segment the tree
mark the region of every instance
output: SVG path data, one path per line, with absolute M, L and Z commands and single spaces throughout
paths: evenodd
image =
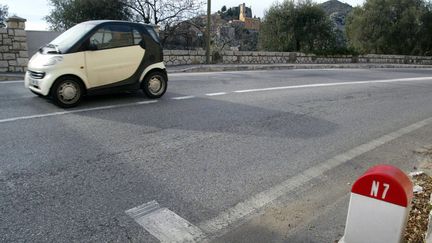
M 418 47 L 420 54 L 430 56 L 432 56 L 432 8 L 431 3 L 427 3 L 427 10 L 423 16 L 421 18 L 421 22 L 422 24 L 420 29 L 419 40 L 419 47 Z
M 0 4 L 0 27 L 6 27 L 5 22 L 8 16 L 8 7 L 9 6 Z
M 335 37 L 332 31 L 332 25 L 329 19 L 321 8 L 310 1 L 300 2 L 296 3 L 292 0 L 285 0 L 281 3 L 274 3 L 265 14 L 260 33 L 260 45 L 264 50 L 273 51 L 294 51 L 311 52 L 322 51 L 333 48 L 335 41 Z
M 424 39 L 421 33 L 425 25 L 431 27 L 430 18 L 427 14 L 428 12 L 424 2 L 420 0 L 367 0 L 363 6 L 355 8 L 351 15 L 348 17 L 346 29 L 348 39 L 351 45 L 358 50 L 365 53 L 388 54 L 421 54 L 422 50 L 420 40 Z M 431 43 L 429 38 L 426 43 Z
M 173 0 L 129 0 L 124 3 L 134 14 L 135 21 L 142 22 L 149 24 L 159 25 L 166 26 L 170 26 L 174 25 L 191 17 L 196 15 L 198 11 L 202 8 L 203 4 L 200 0 L 185 0 L 181 1 Z
M 50 4 L 53 8 L 48 16 L 44 19 L 49 23 L 52 30 L 63 31 L 83 21 L 102 19 L 123 20 L 129 20 L 131 16 L 130 10 L 125 6 L 122 0 L 99 0 L 95 1 L 91 0 L 50 0 Z

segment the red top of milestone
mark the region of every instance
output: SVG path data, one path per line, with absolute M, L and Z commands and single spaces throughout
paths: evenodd
M 379 200 L 398 205 L 406 208 L 411 202 L 413 195 L 413 185 L 411 181 L 405 173 L 396 167 L 391 165 L 377 165 L 368 170 L 359 178 L 356 181 L 353 185 L 351 192 Z

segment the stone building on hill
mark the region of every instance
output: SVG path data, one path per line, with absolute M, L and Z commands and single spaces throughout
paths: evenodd
M 259 31 L 261 22 L 259 18 L 253 18 L 246 15 L 246 8 L 245 3 L 244 3 L 240 5 L 240 8 L 239 21 L 243 22 L 246 29 L 251 30 Z
M 232 8 L 234 13 L 237 13 L 237 8 L 238 10 L 238 15 L 234 17 L 231 21 L 232 22 L 236 24 L 240 24 L 239 23 L 243 25 L 245 29 L 253 31 L 259 31 L 261 22 L 260 18 L 258 18 L 252 17 L 252 9 L 247 7 L 245 3 L 242 4 L 238 7 Z

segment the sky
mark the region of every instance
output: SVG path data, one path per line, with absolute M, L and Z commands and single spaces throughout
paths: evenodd
M 0 5 L 9 5 L 9 16 L 16 15 L 23 18 L 27 19 L 26 26 L 26 30 L 48 30 L 48 24 L 43 20 L 44 16 L 48 15 L 51 9 L 48 3 L 48 0 L 0 0 Z M 228 7 L 233 7 L 245 3 L 247 7 L 252 7 L 252 14 L 258 17 L 263 17 L 264 11 L 270 7 L 273 3 L 278 1 L 276 0 L 212 0 L 211 4 L 212 6 L 212 12 L 215 12 L 221 9 L 224 5 Z M 364 0 L 339 0 L 339 1 L 347 3 L 353 6 L 356 6 L 362 4 Z M 314 0 L 319 3 L 327 1 L 325 0 Z

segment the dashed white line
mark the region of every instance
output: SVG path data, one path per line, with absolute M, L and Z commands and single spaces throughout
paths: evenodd
M 179 97 L 174 97 L 170 99 L 177 100 L 182 100 L 195 98 L 195 96 L 183 96 Z
M 432 80 L 432 77 L 417 77 L 413 78 L 394 79 L 380 80 L 358 81 L 348 82 L 326 83 L 317 84 L 299 85 L 290 86 L 272 87 L 267 88 L 253 89 L 242 90 L 232 91 L 235 93 L 244 93 L 253 92 L 268 91 L 281 90 L 292 89 L 305 88 L 326 87 L 342 85 L 370 84 L 375 83 L 385 83 L 402 82 L 413 81 Z M 126 104 L 114 105 L 91 108 L 74 110 L 64 111 L 42 114 L 33 115 L 0 119 L 0 123 L 10 122 L 14 121 L 23 120 L 46 117 L 76 113 L 89 111 L 102 110 L 112 109 L 116 108 L 132 106 L 136 105 L 149 104 L 157 102 L 157 100 L 152 100 L 150 101 L 145 101 Z M 171 100 L 183 100 L 196 98 L 196 96 L 181 96 L 177 97 L 172 97 Z M 212 93 L 204 94 L 208 96 L 226 95 L 229 92 L 218 92 L 216 93 Z M 23 82 L 21 81 L 6 81 L 0 83 L 13 82 Z
M 49 113 L 33 115 L 17 117 L 8 118 L 4 119 L 0 119 L 0 123 L 12 122 L 15 121 L 32 119 L 39 118 L 55 116 L 62 115 L 77 113 L 91 111 L 105 110 L 110 109 L 140 105 L 150 104 L 158 102 L 157 100 L 152 100 L 148 101 L 144 101 L 125 104 L 115 105 L 104 106 L 91 108 L 81 109 L 72 110 L 64 111 Z
M 197 227 L 173 212 L 167 208 L 161 208 L 159 204 L 155 201 L 151 201 L 149 202 L 126 211 L 126 213 L 151 234 L 162 242 L 201 242 L 201 240 L 204 236 L 203 232 Z
M 413 81 L 432 80 L 432 77 L 417 77 L 415 78 L 394 79 L 380 80 L 356 81 L 350 82 L 325 83 L 315 84 L 302 85 L 284 86 L 265 88 L 254 89 L 240 90 L 234 91 L 232 92 L 239 93 L 245 93 L 254 92 L 269 91 L 282 90 L 291 89 L 308 88 L 323 87 L 336 86 L 349 85 L 364 84 L 381 83 L 385 83 L 402 82 Z
M 218 96 L 225 95 L 228 93 L 226 92 L 219 92 L 215 93 L 211 93 L 205 94 L 207 96 Z

